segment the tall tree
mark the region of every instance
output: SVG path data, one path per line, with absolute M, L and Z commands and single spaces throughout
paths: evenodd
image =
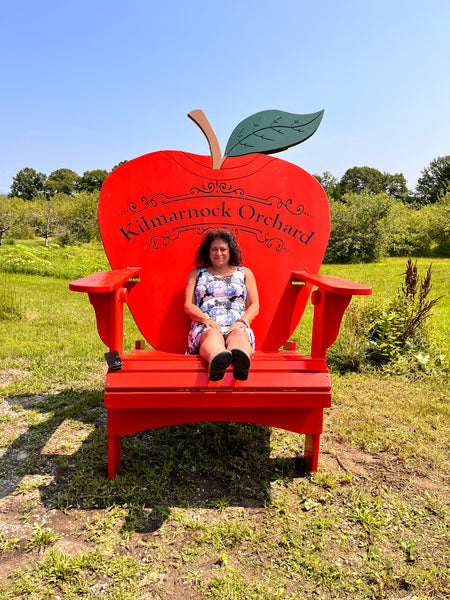
M 363 167 L 354 167 L 347 170 L 344 174 L 339 183 L 340 192 L 341 196 L 346 193 L 353 193 L 360 194 L 365 190 L 375 194 L 385 193 L 392 198 L 405 200 L 409 193 L 405 178 L 402 173 L 393 175 L 388 173 L 384 173 L 374 168 L 365 166 Z
M 416 194 L 419 201 L 425 204 L 437 202 L 441 196 L 450 190 L 450 155 L 446 155 L 435 159 L 423 170 L 416 186 Z
M 99 192 L 80 192 L 71 198 L 63 217 L 61 239 L 65 244 L 84 242 L 88 242 L 94 239 L 99 239 L 98 218 L 98 208 Z
M 92 192 L 100 191 L 104 181 L 109 174 L 107 170 L 96 169 L 98 170 L 85 171 L 82 176 L 77 183 L 76 186 L 79 191 Z
M 380 193 L 384 191 L 384 177 L 381 171 L 377 170 L 377 169 L 365 166 L 361 167 L 355 166 L 355 167 L 348 169 L 341 178 L 340 183 L 342 193 L 353 193 L 360 194 L 364 189 L 373 193 Z
M 114 165 L 112 169 L 110 170 L 112 171 L 116 169 L 120 166 L 126 163 L 127 162 L 129 161 L 125 160 L 122 160 L 124 161 L 120 161 L 118 164 Z
M 332 175 L 329 171 L 325 171 L 321 175 L 315 174 L 313 175 L 319 182 L 325 191 L 329 196 L 333 196 L 336 190 L 339 183 L 337 178 Z
M 20 170 L 13 178 L 10 190 L 9 197 L 17 197 L 29 201 L 34 199 L 44 192 L 47 176 L 41 172 L 37 172 L 32 168 L 27 167 Z
M 11 230 L 22 221 L 25 210 L 25 203 L 17 197 L 13 197 L 9 198 L 2 194 L 0 194 L 0 246 L 3 244 L 3 235 Z
M 31 222 L 37 234 L 45 239 L 45 247 L 49 246 L 50 238 L 60 234 L 63 230 L 64 217 L 68 209 L 71 200 L 70 196 L 62 194 L 54 195 L 46 194 L 39 197 L 32 205 L 32 215 Z
M 51 173 L 48 178 L 45 187 L 47 192 L 53 195 L 60 193 L 71 195 L 76 191 L 76 185 L 80 179 L 79 175 L 72 170 L 65 168 L 61 168 Z
M 384 173 L 384 191 L 389 197 L 404 201 L 407 201 L 410 195 L 410 191 L 408 189 L 406 179 L 402 173 L 394 174 Z

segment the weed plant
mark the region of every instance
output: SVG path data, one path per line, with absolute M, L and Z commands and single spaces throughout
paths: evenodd
M 404 354 L 408 351 L 413 353 L 415 348 L 419 350 L 427 350 L 429 345 L 426 324 L 427 319 L 431 316 L 431 311 L 440 298 L 429 299 L 429 295 L 431 291 L 431 265 L 423 278 L 419 278 L 417 265 L 409 257 L 405 273 L 405 280 L 395 299 L 390 305 L 387 310 L 372 318 L 367 329 L 367 337 L 369 341 L 369 360 L 377 364 L 383 364 L 395 361 L 400 354 Z
M 387 303 L 374 303 L 366 305 L 356 304 L 351 307 L 344 319 L 342 330 L 337 342 L 329 353 L 330 363 L 341 372 L 368 370 L 378 368 L 387 373 L 408 374 L 416 374 L 420 373 L 448 375 L 450 368 L 444 349 L 433 343 L 433 335 L 429 320 L 433 309 L 441 298 L 430 298 L 432 287 L 432 268 L 430 264 L 424 277 L 419 276 L 417 263 L 408 257 L 403 283 L 393 300 Z

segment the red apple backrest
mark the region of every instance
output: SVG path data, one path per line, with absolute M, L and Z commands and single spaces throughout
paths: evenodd
M 302 270 L 312 273 L 319 271 L 328 241 L 330 229 L 329 209 L 326 194 L 316 179 L 299 167 L 275 157 L 259 154 L 227 158 L 220 169 L 211 169 L 211 157 L 188 154 L 177 151 L 163 151 L 145 155 L 123 164 L 108 176 L 101 191 L 99 207 L 99 225 L 104 246 L 112 268 L 142 267 L 140 280 L 129 293 L 128 304 L 141 333 L 154 348 L 170 352 L 185 353 L 190 322 L 183 312 L 185 282 L 204 232 L 211 228 L 228 228 L 236 233 L 243 253 L 244 263 L 255 274 L 260 300 L 260 314 L 252 325 L 256 338 L 256 348 L 268 351 L 275 350 L 282 346 L 296 328 L 308 300 L 310 286 L 295 286 L 291 284 L 291 270 Z

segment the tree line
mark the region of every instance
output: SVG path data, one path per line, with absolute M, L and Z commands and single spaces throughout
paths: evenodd
M 48 197 L 58 194 L 63 194 L 71 196 L 80 192 L 99 192 L 105 179 L 109 175 L 109 171 L 101 169 L 85 171 L 82 176 L 70 169 L 66 168 L 62 168 L 53 172 L 48 176 L 31 168 L 27 167 L 19 171 L 13 178 L 8 197 L 16 197 L 26 201 L 31 201 L 42 196 Z M 123 161 L 111 169 L 115 169 L 126 161 Z
M 393 175 L 367 166 L 349 168 L 339 181 L 330 172 L 325 172 L 321 175 L 314 175 L 319 181 L 329 197 L 335 200 L 343 200 L 345 195 L 349 193 L 359 194 L 366 191 L 376 194 L 383 193 L 395 200 L 400 200 L 405 203 L 420 206 L 437 202 L 440 198 L 450 190 L 450 155 L 435 158 L 421 173 L 414 192 L 408 189 L 405 177 L 402 173 Z
M 389 174 L 367 166 L 349 168 L 339 180 L 329 172 L 314 175 L 325 190 L 330 201 L 332 229 L 325 261 L 342 263 L 374 261 L 385 255 L 450 256 L 450 155 L 434 159 L 422 172 L 414 192 L 409 190 L 403 174 Z M 13 178 L 9 195 L 0 195 L 0 243 L 37 236 L 44 238 L 46 246 L 53 237 L 61 244 L 76 244 L 98 239 L 97 208 L 100 189 L 109 172 L 105 170 L 85 171 L 81 176 L 69 169 L 59 169 L 47 176 L 30 168 L 23 168 Z
M 329 198 L 332 228 L 325 258 L 326 263 L 374 262 L 383 256 L 404 256 L 409 254 L 417 256 L 450 256 L 450 154 L 433 160 L 422 172 L 414 192 L 408 189 L 403 174 L 388 174 L 367 166 L 348 169 L 340 180 L 328 172 L 315 176 L 324 188 Z
M 100 190 L 110 171 L 100 169 L 85 171 L 81 176 L 69 168 L 58 169 L 48 176 L 29 167 L 21 169 L 13 178 L 8 196 L 0 195 L 0 245 L 2 245 L 5 234 L 22 238 L 29 238 L 35 236 L 43 237 L 47 247 L 50 239 L 56 237 L 59 243 L 68 244 L 88 242 L 99 237 L 97 223 L 97 207 Z M 127 161 L 123 161 L 113 167 L 112 171 Z

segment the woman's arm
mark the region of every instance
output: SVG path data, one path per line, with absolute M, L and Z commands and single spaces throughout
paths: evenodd
M 244 328 L 246 323 L 249 326 L 259 313 L 259 297 L 255 278 L 251 270 L 245 267 L 244 270 L 246 277 L 247 299 L 247 304 L 246 311 L 242 318 L 245 322 L 238 321 L 230 327 L 230 331 L 239 327 Z
M 206 324 L 208 326 L 220 329 L 220 326 L 208 315 L 201 310 L 195 303 L 195 289 L 198 273 L 198 269 L 194 269 L 188 275 L 185 288 L 185 295 L 184 310 L 185 314 L 195 321 Z
M 247 299 L 247 309 L 244 318 L 249 324 L 255 319 L 259 312 L 259 299 L 256 281 L 254 276 L 251 270 L 247 268 L 244 268 L 246 275 Z

